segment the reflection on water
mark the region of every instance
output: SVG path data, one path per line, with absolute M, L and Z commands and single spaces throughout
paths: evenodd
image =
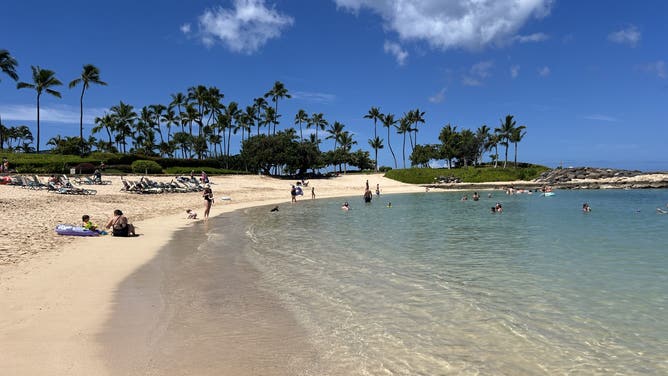
M 302 201 L 295 205 L 283 205 L 279 213 L 269 213 L 267 207 L 246 210 L 249 219 L 246 233 L 252 243 L 247 257 L 262 273 L 262 287 L 275 293 L 306 329 L 332 374 L 543 374 L 566 373 L 603 374 L 667 374 L 668 325 L 665 319 L 668 294 L 668 252 L 665 245 L 668 216 L 656 215 L 654 207 L 668 203 L 668 191 L 597 191 L 561 192 L 549 198 L 532 195 L 507 196 L 497 191 L 491 199 L 485 193 L 480 201 L 459 201 L 460 193 L 437 193 L 384 196 L 370 204 L 349 198 L 353 210 L 340 211 L 341 200 Z M 491 214 L 490 207 L 500 200 L 505 208 L 503 214 Z M 580 209 L 588 201 L 594 210 L 586 215 Z

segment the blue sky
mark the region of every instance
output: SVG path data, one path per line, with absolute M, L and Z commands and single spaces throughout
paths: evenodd
M 528 131 L 519 148 L 519 159 L 553 166 L 592 166 L 668 170 L 668 50 L 666 46 L 668 2 L 509 0 L 321 0 L 129 1 L 97 2 L 75 1 L 8 1 L 0 14 L 0 49 L 7 49 L 18 60 L 20 81 L 30 81 L 30 65 L 53 70 L 65 84 L 78 76 L 84 63 L 98 66 L 107 87 L 93 86 L 85 96 L 85 135 L 89 135 L 92 119 L 122 100 L 137 107 L 170 101 L 170 95 L 198 84 L 215 85 L 225 94 L 224 102 L 235 101 L 246 107 L 280 80 L 294 97 L 278 103 L 283 127 L 292 126 L 295 113 L 302 107 L 309 113 L 322 112 L 327 120 L 343 122 L 363 150 L 370 150 L 367 141 L 373 134 L 372 122 L 362 117 L 373 105 L 398 117 L 415 107 L 425 112 L 426 123 L 418 134 L 418 143 L 435 143 L 440 130 L 446 123 L 474 130 L 484 123 L 494 129 L 506 114 L 512 114 Z M 55 134 L 78 136 L 78 88 L 71 90 L 61 86 L 62 99 L 42 97 L 42 146 Z M 0 113 L 4 124 L 35 126 L 35 91 L 16 89 L 16 83 L 0 73 Z M 387 146 L 379 152 L 380 165 L 393 165 Z M 400 135 L 390 135 L 395 152 L 401 149 Z M 321 148 L 330 149 L 331 140 L 325 140 Z

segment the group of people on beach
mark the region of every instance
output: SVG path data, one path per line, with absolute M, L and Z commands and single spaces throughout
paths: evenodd
M 117 209 L 113 211 L 113 216 L 104 227 L 104 229 L 99 228 L 96 224 L 91 221 L 90 216 L 86 214 L 82 216 L 82 227 L 90 231 L 94 231 L 102 235 L 108 235 L 105 230 L 110 230 L 113 236 L 118 237 L 123 237 L 136 236 L 134 224 L 129 223 L 128 219 L 121 210 Z

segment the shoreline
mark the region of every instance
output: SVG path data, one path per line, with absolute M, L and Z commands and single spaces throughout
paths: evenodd
M 107 355 L 97 337 L 107 329 L 105 325 L 112 316 L 118 288 L 130 275 L 151 261 L 170 240 L 179 229 L 196 224 L 185 219 L 183 209 L 192 206 L 201 214 L 201 197 L 197 194 L 131 195 L 117 192 L 118 187 L 110 187 L 108 196 L 98 194 L 94 201 L 88 196 L 66 197 L 12 187 L 0 187 L 15 192 L 9 204 L 30 211 L 28 223 L 35 222 L 40 213 L 52 208 L 41 220 L 46 223 L 40 230 L 49 232 L 33 242 L 27 241 L 22 244 L 33 248 L 21 251 L 21 244 L 14 240 L 5 251 L 24 252 L 13 262 L 0 266 L 0 342 L 0 368 L 13 375 L 31 375 L 35 374 L 70 375 L 110 374 L 107 365 Z M 107 212 L 110 208 L 121 207 L 138 228 L 139 238 L 115 238 L 111 237 L 64 239 L 53 234 L 53 227 L 47 226 L 57 213 L 81 213 L 83 202 Z M 234 200 L 217 202 L 212 209 L 212 217 L 249 207 L 289 203 L 289 181 L 255 176 L 225 177 L 211 177 L 215 183 L 212 187 L 216 196 L 231 196 Z M 374 184 L 378 181 L 384 193 L 422 192 L 423 188 L 386 179 L 380 174 L 347 176 L 325 181 L 311 181 L 319 198 L 343 197 L 361 195 L 365 178 Z M 156 296 L 142 296 L 143 292 L 150 291 L 156 281 L 148 279 L 136 286 L 136 302 L 156 302 Z M 140 220 L 132 219 L 139 217 L 130 205 L 135 205 L 140 208 L 154 208 L 153 216 Z M 18 229 L 6 235 L 33 238 L 39 238 Z M 26 202 L 37 201 L 41 206 L 26 209 Z M 155 319 L 149 315 L 140 319 L 146 323 Z M 94 219 L 100 223 L 99 217 L 91 211 Z M 42 245 L 55 248 L 44 250 Z M 165 212 L 179 213 L 164 216 Z M 304 199 L 311 199 L 306 191 Z

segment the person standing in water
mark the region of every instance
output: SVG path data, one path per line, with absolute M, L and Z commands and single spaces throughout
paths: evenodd
M 316 197 L 315 192 L 315 187 L 312 187 L 311 194 L 313 200 L 315 200 Z
M 214 198 L 212 190 L 209 184 L 206 184 L 203 192 L 202 195 L 206 202 L 205 206 L 204 217 L 206 219 L 209 217 L 210 209 L 214 201 Z

